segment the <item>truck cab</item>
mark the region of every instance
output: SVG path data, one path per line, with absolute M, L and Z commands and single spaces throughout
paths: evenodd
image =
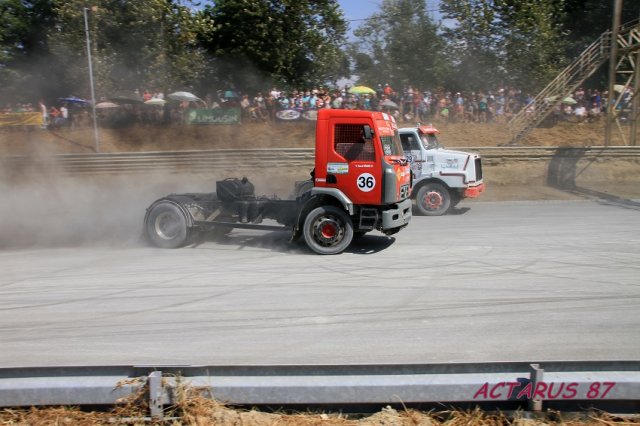
M 470 153 L 445 149 L 440 143 L 437 136 L 440 132 L 431 125 L 418 125 L 399 129 L 399 133 L 404 154 L 410 164 L 413 181 L 412 199 L 416 199 L 416 207 L 418 212 L 423 215 L 435 216 L 444 214 L 457 205 L 462 199 L 478 197 L 485 189 L 482 173 L 481 155 L 474 153 Z
M 410 166 L 404 155 L 396 123 L 393 117 L 385 113 L 368 111 L 323 109 L 319 111 L 316 127 L 315 169 L 312 173 L 312 179 L 295 184 L 294 196 L 287 200 L 254 195 L 254 187 L 247 178 L 231 178 L 216 182 L 216 191 L 212 193 L 171 194 L 154 201 L 147 210 L 144 220 L 144 233 L 149 242 L 159 247 L 176 248 L 190 244 L 196 236 L 209 233 L 220 236 L 228 235 L 233 229 L 290 230 L 292 241 L 303 237 L 308 247 L 316 253 L 326 255 L 342 253 L 354 239 L 376 229 L 387 235 L 395 234 L 408 225 L 412 214 Z
M 387 113 L 356 110 L 326 110 L 319 110 L 316 128 L 315 166 L 312 176 L 312 187 L 306 195 L 310 200 L 305 200 L 302 215 L 307 218 L 299 223 L 309 246 L 320 245 L 333 246 L 334 235 L 338 235 L 351 227 L 355 238 L 375 229 L 390 236 L 409 224 L 411 217 L 411 170 L 403 152 L 395 119 Z M 316 218 L 315 212 L 309 212 L 311 207 L 322 210 L 323 206 L 336 207 L 340 212 L 333 210 Z

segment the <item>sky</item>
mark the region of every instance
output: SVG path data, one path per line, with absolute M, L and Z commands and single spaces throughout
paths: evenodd
M 352 31 L 362 24 L 366 18 L 379 11 L 382 0 L 338 0 L 338 2 L 341 7 L 350 26 L 350 31 Z M 427 9 L 435 11 L 438 9 L 439 0 L 427 0 Z M 438 20 L 438 14 L 434 11 L 434 18 Z
M 380 6 L 381 0 L 338 0 L 347 20 L 364 19 L 368 17 L 379 10 Z M 350 23 L 352 27 L 357 27 L 358 21 Z

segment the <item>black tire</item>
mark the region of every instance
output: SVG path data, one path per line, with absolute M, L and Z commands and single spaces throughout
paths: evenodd
M 313 210 L 306 216 L 303 227 L 303 233 L 305 241 L 311 250 L 319 254 L 327 255 L 338 254 L 342 252 L 349 246 L 353 239 L 354 234 L 352 221 L 348 214 L 342 209 L 332 206 L 321 206 Z
M 462 197 L 457 193 L 452 193 L 451 195 L 451 199 L 450 208 L 454 208 L 455 207 L 462 201 Z
M 149 242 L 158 247 L 165 248 L 177 248 L 185 245 L 189 242 L 190 231 L 187 225 L 187 220 L 180 208 L 173 204 L 168 202 L 162 202 L 153 206 L 146 219 L 145 226 L 146 235 Z
M 354 231 L 354 234 L 353 239 L 360 239 L 366 235 L 368 231 Z
M 448 189 L 444 186 L 438 183 L 432 182 L 434 183 L 428 183 L 420 187 L 416 196 L 416 203 L 418 211 L 420 214 L 428 216 L 437 216 L 445 214 L 451 206 L 451 196 Z

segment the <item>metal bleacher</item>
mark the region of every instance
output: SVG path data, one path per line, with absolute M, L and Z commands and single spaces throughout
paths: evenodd
M 506 145 L 516 145 L 526 135 L 546 118 L 563 99 L 573 93 L 583 82 L 597 71 L 609 58 L 611 47 L 611 31 L 606 31 L 601 36 L 582 52 L 582 54 L 569 65 L 534 98 L 533 103 L 530 107 L 521 109 L 507 124 L 511 139 Z M 619 53 L 623 55 L 640 48 L 640 21 L 636 20 L 621 26 L 617 37 Z

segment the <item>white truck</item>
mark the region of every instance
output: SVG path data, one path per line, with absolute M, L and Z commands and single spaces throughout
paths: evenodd
M 459 203 L 464 198 L 476 198 L 486 189 L 483 181 L 481 159 L 479 154 L 445 149 L 439 142 L 437 136 L 439 131 L 431 125 L 418 125 L 414 127 L 400 128 L 399 132 L 404 153 L 411 167 L 413 182 L 412 198 L 416 200 L 416 207 L 418 212 L 423 215 L 436 216 L 444 214 Z

